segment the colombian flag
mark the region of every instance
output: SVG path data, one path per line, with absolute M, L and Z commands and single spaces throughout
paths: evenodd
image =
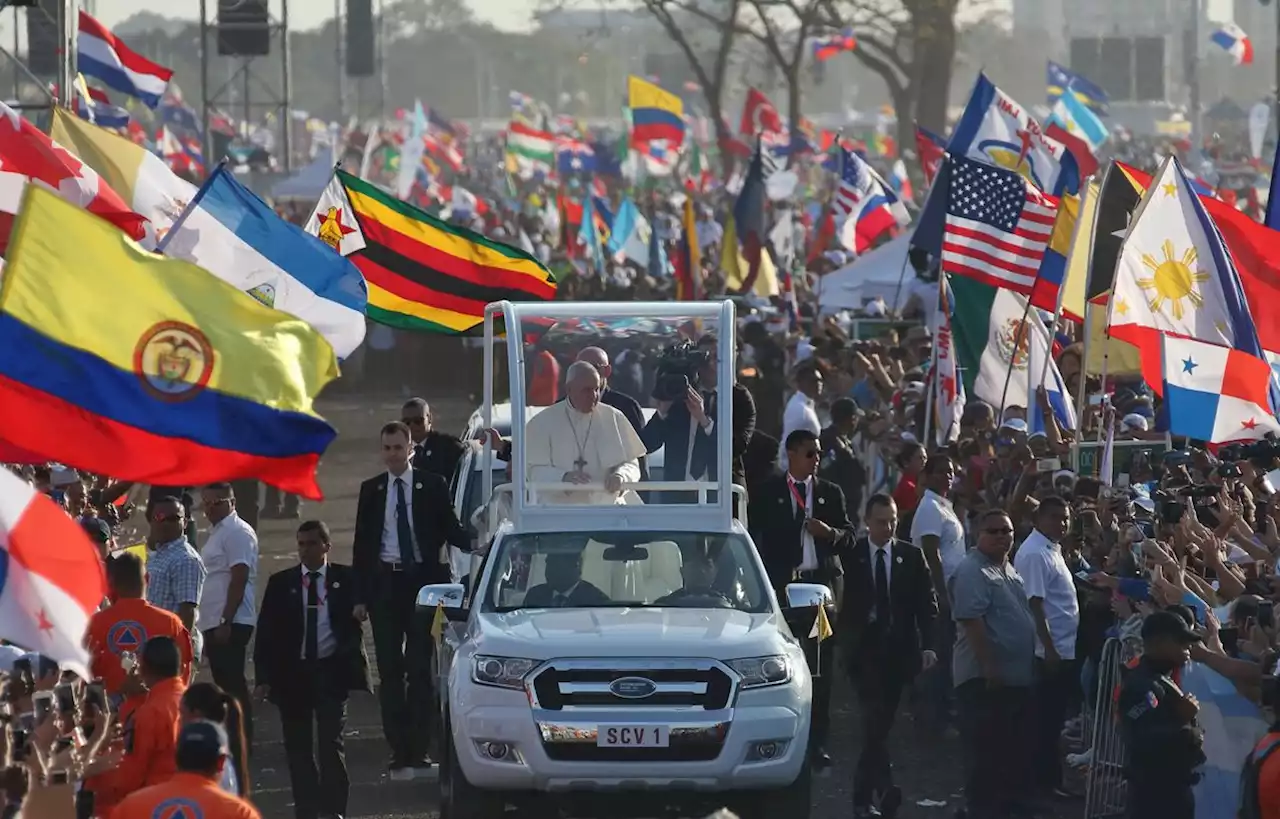
M 632 117 L 632 144 L 661 140 L 677 146 L 683 143 L 685 126 L 683 115 L 683 103 L 680 97 L 636 76 L 630 76 L 628 83 L 628 105 Z
M 272 309 L 193 264 L 148 253 L 109 224 L 37 186 L 29 186 L 15 224 L 0 294 L 0 351 L 0 412 L 0 428 L 10 443 L 89 471 L 153 485 L 197 485 L 242 478 L 258 478 L 285 491 L 316 499 L 323 497 L 313 475 L 320 457 L 337 433 L 313 410 L 313 397 L 339 373 L 332 347 L 308 324 Z

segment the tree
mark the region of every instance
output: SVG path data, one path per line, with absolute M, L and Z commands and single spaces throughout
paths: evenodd
M 824 0 L 828 25 L 853 28 L 857 42 L 853 55 L 884 80 L 896 111 L 899 145 L 912 145 L 915 121 L 940 133 L 945 130 L 952 71 L 957 49 L 956 14 L 962 0 Z
M 464 0 L 396 0 L 386 6 L 383 12 L 387 29 L 395 39 L 424 30 L 438 30 L 458 28 L 471 25 L 475 20 L 472 10 Z
M 773 64 L 781 71 L 787 87 L 788 101 L 788 128 L 793 140 L 798 132 L 802 106 L 801 93 L 802 71 L 810 37 L 827 26 L 830 19 L 829 0 L 747 0 L 753 13 L 744 30 L 764 48 Z

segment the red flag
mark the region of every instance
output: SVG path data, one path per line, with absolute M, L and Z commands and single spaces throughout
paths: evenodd
M 1076 160 L 1081 178 L 1093 175 L 1097 172 L 1099 165 L 1098 161 L 1086 142 L 1070 133 L 1054 120 L 1048 124 L 1044 131 L 1045 136 L 1060 141 Z
M 784 129 L 783 122 L 775 106 L 764 93 L 754 88 L 750 88 L 745 101 L 739 129 L 740 134 L 753 137 L 761 133 L 782 133 Z
M 144 239 L 146 219 L 132 210 L 117 193 L 88 166 L 6 105 L 0 102 L 0 253 L 5 252 L 14 216 L 18 211 L 26 184 L 31 181 L 42 185 L 64 199 L 85 209 L 114 224 L 135 240 Z
M 926 187 L 931 186 L 945 156 L 945 143 L 938 137 L 917 125 L 915 131 L 917 155 L 925 177 Z

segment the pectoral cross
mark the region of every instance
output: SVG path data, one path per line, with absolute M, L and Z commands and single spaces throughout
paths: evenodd
M 579 458 L 574 461 L 575 471 L 584 472 L 587 462 L 584 457 L 580 454 Z

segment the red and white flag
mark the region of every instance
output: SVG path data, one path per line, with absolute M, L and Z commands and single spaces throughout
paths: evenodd
M 13 220 L 20 207 L 26 185 L 30 182 L 44 186 L 64 199 L 85 209 L 114 224 L 136 241 L 144 240 L 146 219 L 132 210 L 119 195 L 95 171 L 8 106 L 0 102 L 0 254 L 6 251 Z
M 98 552 L 76 521 L 50 500 L 7 470 L 0 468 L 0 638 L 55 660 L 87 679 L 89 655 L 83 644 L 89 618 L 98 609 L 107 592 L 105 574 Z

